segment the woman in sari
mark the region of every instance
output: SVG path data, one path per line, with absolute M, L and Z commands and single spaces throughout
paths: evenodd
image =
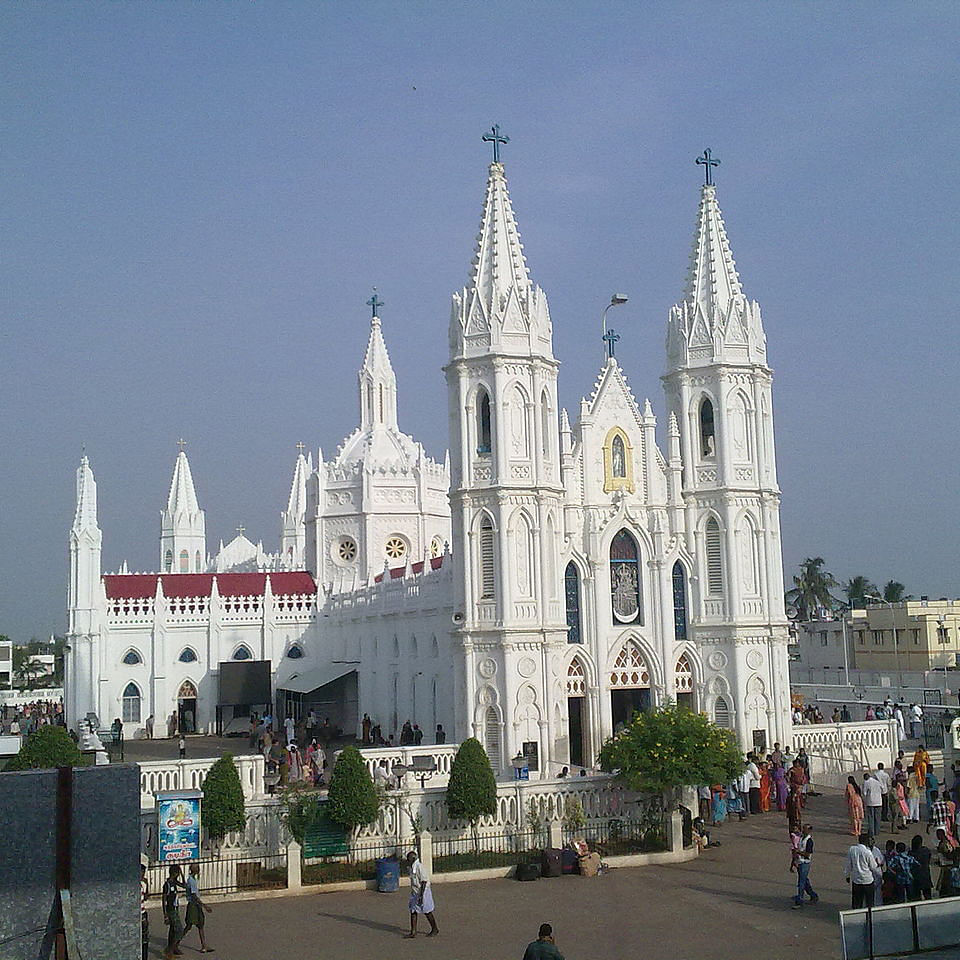
M 773 771 L 773 777 L 775 789 L 777 807 L 778 811 L 784 811 L 786 808 L 786 803 L 788 792 L 788 788 L 786 774 L 782 764 L 776 764 Z
M 713 824 L 718 825 L 724 822 L 727 816 L 727 812 L 726 793 L 722 785 L 718 784 L 712 787 L 712 800 L 711 809 Z
M 770 802 L 772 782 L 769 769 L 769 764 L 765 761 L 760 763 L 761 778 L 760 787 L 760 800 L 761 812 L 769 812 L 771 806 Z
M 894 793 L 895 799 L 894 814 L 895 812 L 894 821 L 892 825 L 894 829 L 906 829 L 906 826 L 909 821 L 910 813 L 905 792 L 903 780 L 895 780 L 891 786 L 891 789 Z
M 925 788 L 926 775 L 931 762 L 931 758 L 924 745 L 921 743 L 915 753 L 913 760 L 913 764 L 917 781 L 923 791 Z
M 860 836 L 864 815 L 864 809 L 861 790 L 854 777 L 849 775 L 845 795 L 850 823 L 850 833 L 854 836 Z

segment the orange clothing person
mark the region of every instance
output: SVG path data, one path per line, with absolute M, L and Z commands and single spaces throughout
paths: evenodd
M 923 744 L 920 744 L 914 755 L 913 764 L 918 785 L 924 794 L 926 790 L 926 775 L 931 762 L 930 756 Z
M 860 836 L 864 815 L 864 809 L 861 790 L 854 777 L 850 776 L 846 788 L 845 795 L 850 823 L 850 833 L 854 836 Z
M 770 797 L 772 784 L 772 780 L 770 775 L 769 764 L 765 762 L 761 762 L 760 767 L 761 773 L 760 796 L 761 812 L 768 812 L 771 807 Z

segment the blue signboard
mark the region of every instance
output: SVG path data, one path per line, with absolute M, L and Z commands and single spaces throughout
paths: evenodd
M 202 792 L 195 790 L 165 791 L 156 793 L 156 800 L 158 823 L 158 861 L 165 862 L 195 860 L 200 858 L 201 822 L 201 804 Z

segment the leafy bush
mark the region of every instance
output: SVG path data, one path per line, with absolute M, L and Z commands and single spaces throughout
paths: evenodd
M 22 745 L 20 751 L 8 761 L 3 769 L 8 772 L 25 770 L 84 765 L 86 761 L 78 747 L 63 727 L 51 724 L 42 726 L 33 732 Z
M 379 815 L 380 797 L 359 751 L 356 747 L 347 746 L 340 752 L 334 767 L 328 792 L 327 816 L 348 830 L 371 823 Z
M 564 809 L 563 824 L 568 830 L 574 832 L 582 830 L 586 823 L 586 819 L 583 807 L 581 801 L 576 797 L 567 797 L 565 803 Z
M 457 752 L 451 768 L 446 794 L 446 805 L 451 818 L 469 821 L 474 830 L 481 816 L 494 814 L 496 810 L 496 782 L 489 759 L 483 747 L 476 738 L 469 738 L 462 743 Z
M 211 839 L 220 840 L 229 832 L 243 830 L 246 822 L 244 798 L 238 772 L 231 754 L 227 753 L 214 763 L 203 782 L 203 820 Z
M 719 727 L 700 714 L 672 704 L 668 704 L 656 710 L 637 714 L 631 723 L 605 742 L 600 752 L 600 768 L 613 773 L 630 789 L 645 793 L 661 793 L 681 787 L 705 784 L 727 783 L 739 776 L 744 768 L 744 760 L 735 735 L 732 731 Z
M 321 808 L 318 802 L 320 793 L 305 784 L 289 786 L 281 791 L 279 797 L 281 806 L 280 818 L 300 847 L 304 845 L 306 833 L 322 819 Z

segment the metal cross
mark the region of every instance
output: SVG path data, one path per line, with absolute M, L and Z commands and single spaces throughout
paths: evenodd
M 245 526 L 241 525 L 236 528 L 236 532 L 240 535 L 242 535 L 245 531 Z
M 303 455 L 302 454 L 302 453 L 305 448 L 305 444 L 301 441 L 296 444 L 296 448 L 298 449 L 299 454 Z
M 608 358 L 613 358 L 615 355 L 615 344 L 621 339 L 620 335 L 616 333 L 614 329 L 610 329 L 603 335 L 602 339 L 607 343 L 607 354 Z
M 187 442 L 182 438 L 180 438 L 177 442 L 179 448 L 181 452 L 182 452 Z
M 712 172 L 711 168 L 719 165 L 721 161 L 712 157 L 710 147 L 704 149 L 703 156 L 696 158 L 696 165 L 705 165 L 705 184 L 708 186 L 713 184 Z
M 508 143 L 510 139 L 507 135 L 501 135 L 499 124 L 493 124 L 490 133 L 482 136 L 483 142 L 493 143 L 493 163 L 500 163 L 500 145 Z
M 371 306 L 372 312 L 372 317 L 375 318 L 378 316 L 378 308 L 384 305 L 384 302 L 378 298 L 377 292 L 377 288 L 373 286 L 373 292 L 371 298 L 366 301 L 367 305 Z

